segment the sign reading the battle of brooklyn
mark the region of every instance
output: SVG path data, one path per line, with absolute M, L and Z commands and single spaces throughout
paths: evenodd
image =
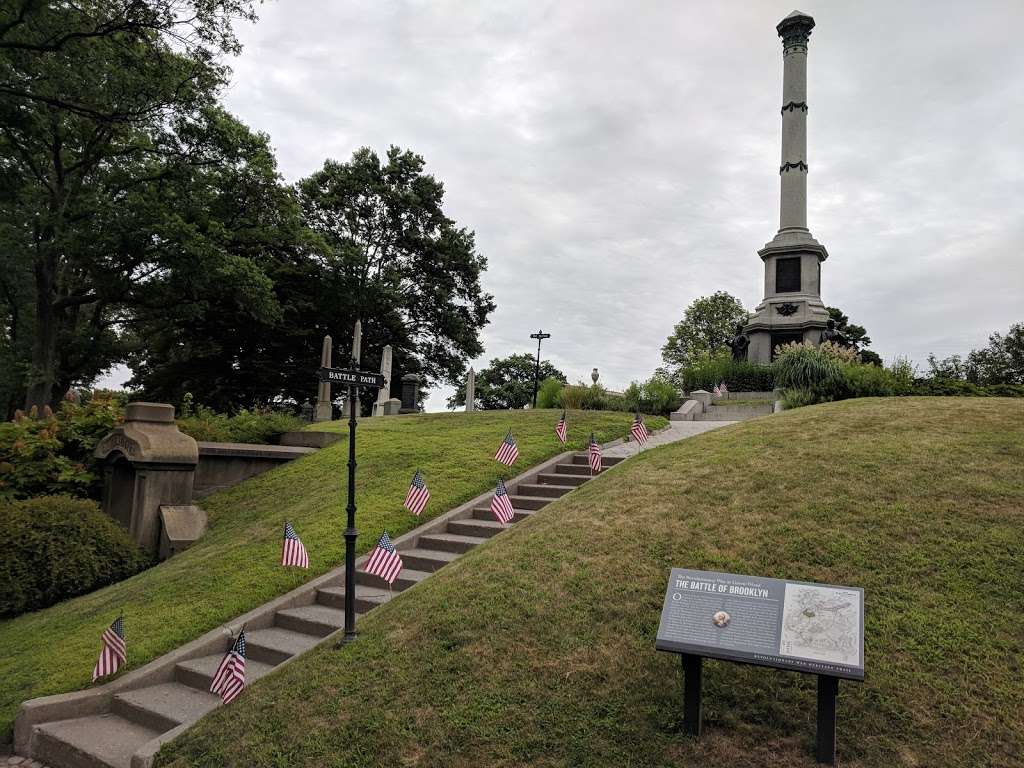
M 799 582 L 715 572 L 672 569 L 666 593 L 656 643 L 656 649 L 857 680 L 864 680 L 863 655 L 863 590 L 858 588 Z

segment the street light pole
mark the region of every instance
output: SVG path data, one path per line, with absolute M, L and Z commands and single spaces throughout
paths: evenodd
M 547 334 L 540 330 L 536 333 L 530 335 L 530 338 L 537 340 L 537 351 L 535 367 L 535 371 L 532 401 L 532 408 L 536 409 L 537 403 L 537 396 L 539 379 L 540 352 L 542 339 L 551 338 L 551 334 Z

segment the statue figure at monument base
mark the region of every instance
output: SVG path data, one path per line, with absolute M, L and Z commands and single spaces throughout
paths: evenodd
M 744 322 L 739 322 L 736 327 L 736 335 L 732 337 L 725 342 L 732 352 L 732 359 L 735 361 L 747 361 L 747 351 L 750 344 L 750 339 L 744 332 Z

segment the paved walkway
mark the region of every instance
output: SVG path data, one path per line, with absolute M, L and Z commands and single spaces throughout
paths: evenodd
M 658 432 L 650 436 L 643 450 L 653 447 L 672 443 L 714 429 L 736 423 L 735 421 L 676 421 L 670 423 L 669 428 Z M 630 457 L 636 455 L 640 449 L 637 443 L 631 441 L 614 446 L 602 452 L 604 456 L 615 457 Z

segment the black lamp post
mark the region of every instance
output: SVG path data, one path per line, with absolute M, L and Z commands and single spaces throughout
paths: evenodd
M 540 352 L 542 339 L 551 338 L 551 334 L 545 333 L 540 329 L 538 332 L 530 335 L 530 339 L 537 339 L 537 351 L 532 401 L 532 408 L 536 409 L 537 401 L 537 397 L 539 378 Z

